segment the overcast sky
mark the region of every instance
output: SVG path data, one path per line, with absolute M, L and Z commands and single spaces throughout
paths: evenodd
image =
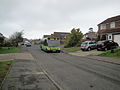
M 108 18 L 113 16 L 120 15 L 120 0 L 0 0 L 0 31 L 4 36 L 9 37 L 13 32 L 24 30 L 24 37 L 31 39 L 31 38 L 35 39 L 36 38 L 40 38 L 45 34 L 50 34 L 54 32 L 54 31 L 59 32 L 71 32 L 69 31 L 73 28 L 80 28 L 80 30 L 84 33 L 88 32 L 88 30 L 91 26 L 94 30 L 95 31 L 97 31 L 97 24 Z

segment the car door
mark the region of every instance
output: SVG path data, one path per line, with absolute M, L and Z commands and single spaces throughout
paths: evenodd
M 91 40 L 91 42 L 89 42 L 90 47 L 93 49 L 94 48 L 94 44 Z

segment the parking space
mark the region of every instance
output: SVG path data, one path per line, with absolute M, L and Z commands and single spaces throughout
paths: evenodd
M 68 54 L 79 56 L 88 56 L 97 55 L 103 52 L 103 51 L 92 50 L 90 51 L 84 51 L 81 50 L 76 52 L 71 52 Z

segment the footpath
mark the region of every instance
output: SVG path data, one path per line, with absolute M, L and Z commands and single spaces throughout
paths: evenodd
M 40 67 L 35 61 L 35 60 L 30 53 L 24 52 L 26 53 L 21 52 L 23 53 L 9 54 L 1 54 L 0 56 L 0 60 L 12 59 L 16 60 L 15 61 L 12 66 L 10 71 L 3 82 L 3 84 L 1 88 L 0 89 L 1 90 L 58 90 L 58 89 L 46 75 Z

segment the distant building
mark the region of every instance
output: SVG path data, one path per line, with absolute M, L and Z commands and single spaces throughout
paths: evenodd
M 67 35 L 71 34 L 67 32 L 54 32 L 53 36 L 54 35 L 56 37 L 60 38 L 60 43 L 63 44 L 64 44 L 64 43 L 66 39 Z
M 51 35 L 44 35 L 43 38 L 47 38 L 51 37 Z
M 98 25 L 98 34 L 99 34 L 101 39 L 108 40 L 112 40 L 116 42 L 120 45 L 120 15 L 117 15 L 119 16 L 112 17 L 105 20 L 99 24 Z
M 95 32 L 89 32 L 83 35 L 83 40 L 96 40 L 97 38 L 97 33 Z
M 65 32 L 54 32 L 53 34 L 49 35 L 44 35 L 43 38 L 46 38 L 49 37 L 47 38 L 52 37 L 58 37 L 60 39 L 60 43 L 63 44 L 64 44 L 65 40 L 66 40 L 66 36 L 71 33 Z
M 35 39 L 31 41 L 33 45 L 34 44 L 40 44 L 41 42 L 41 40 L 39 39 Z
M 26 38 L 23 38 L 23 42 L 28 41 L 30 42 L 30 40 Z

